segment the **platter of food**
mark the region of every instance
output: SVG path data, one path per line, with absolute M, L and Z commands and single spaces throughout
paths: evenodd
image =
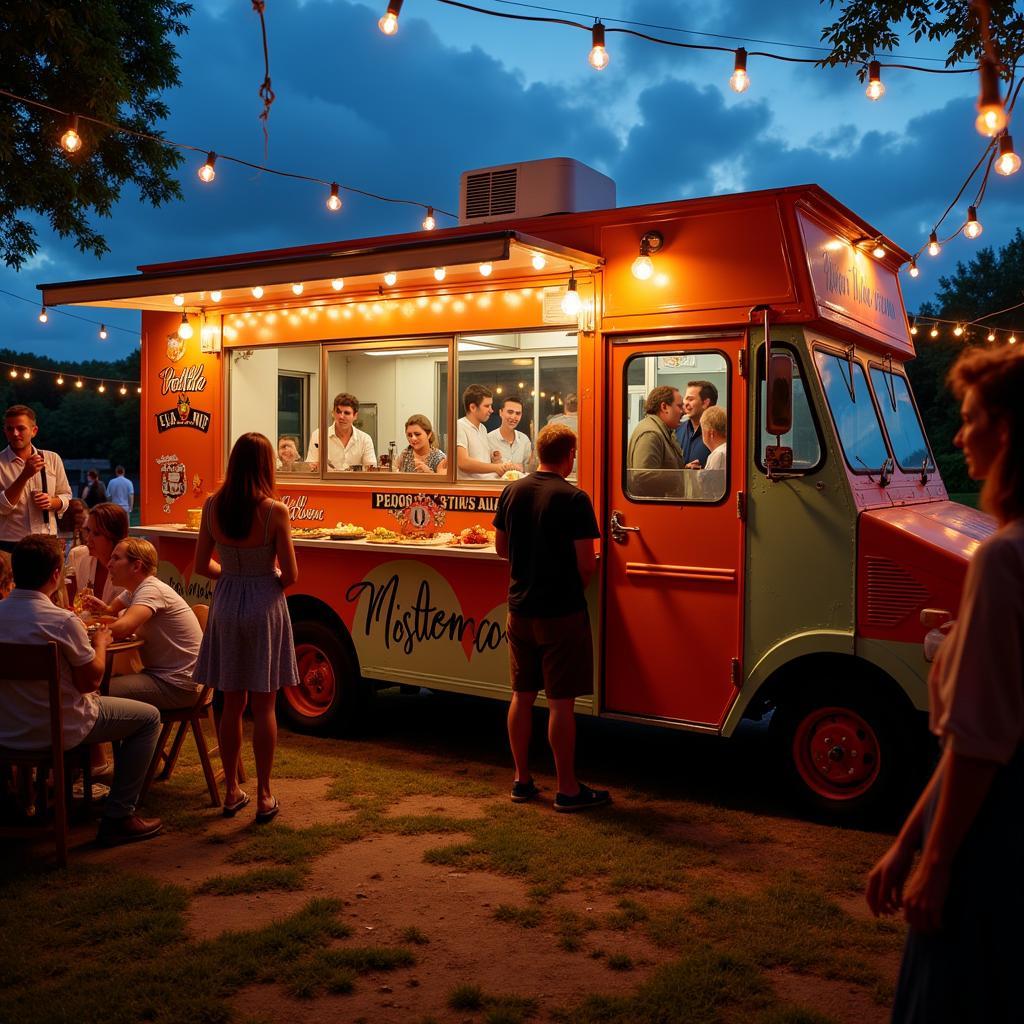
M 495 539 L 495 531 L 489 531 L 478 525 L 464 529 L 449 542 L 451 546 L 465 548 L 484 548 L 493 544 Z
M 450 532 L 427 536 L 401 536 L 396 543 L 403 545 L 422 547 L 439 546 L 445 546 L 451 543 L 453 536 Z
M 501 479 L 508 481 L 514 481 L 522 478 L 525 474 L 519 470 L 511 469 L 502 474 Z
M 328 537 L 330 531 L 323 528 L 293 527 L 291 532 L 294 539 L 318 539 Z
M 356 540 L 365 538 L 368 532 L 361 526 L 350 523 L 338 522 L 334 528 L 330 530 L 330 538 L 336 540 Z
M 365 538 L 368 543 L 379 544 L 397 544 L 401 539 L 399 534 L 391 530 L 384 527 L 375 527 L 367 533 Z

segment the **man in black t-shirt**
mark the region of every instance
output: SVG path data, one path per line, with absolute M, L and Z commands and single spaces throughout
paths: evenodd
M 500 497 L 494 519 L 497 553 L 510 561 L 507 634 L 513 695 L 508 715 L 508 728 L 515 769 L 511 800 L 523 803 L 539 794 L 528 767 L 533 705 L 541 687 L 546 691 L 550 714 L 548 736 L 554 757 L 558 783 L 554 806 L 557 811 L 574 812 L 610 803 L 609 793 L 579 783 L 575 774 L 575 697 L 593 692 L 593 644 L 584 591 L 596 567 L 593 541 L 600 533 L 589 497 L 566 481 L 576 459 L 576 434 L 563 424 L 545 426 L 535 440 L 540 465 L 536 472 L 508 485 Z

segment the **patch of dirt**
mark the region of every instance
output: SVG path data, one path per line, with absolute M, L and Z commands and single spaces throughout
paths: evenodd
M 388 808 L 385 813 L 385 817 L 420 816 L 437 815 L 448 818 L 467 819 L 479 818 L 484 816 L 489 801 L 478 798 L 449 795 L 441 797 L 435 796 L 415 795 L 402 798 Z
M 816 976 L 800 974 L 782 969 L 766 972 L 776 992 L 781 999 L 815 1009 L 819 1012 L 840 1021 L 861 1024 L 883 1024 L 890 1019 L 889 1007 L 878 1004 L 867 990 L 848 982 L 826 980 Z

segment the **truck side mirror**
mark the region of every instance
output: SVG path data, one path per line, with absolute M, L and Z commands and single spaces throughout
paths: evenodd
M 793 364 L 789 354 L 772 352 L 769 358 L 766 382 L 765 431 L 769 434 L 780 436 L 789 432 L 792 428 L 793 409 L 792 394 Z

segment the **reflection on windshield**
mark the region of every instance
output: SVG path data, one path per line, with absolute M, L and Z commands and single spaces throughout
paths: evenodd
M 871 379 L 897 464 L 905 471 L 918 472 L 927 458 L 929 470 L 933 467 L 922 427 L 912 401 L 907 381 L 903 377 L 878 368 L 871 368 Z
M 818 351 L 815 358 L 840 441 L 848 463 L 855 471 L 879 470 L 888 456 L 877 415 L 872 401 L 863 367 L 855 361 L 851 364 L 846 358 Z

